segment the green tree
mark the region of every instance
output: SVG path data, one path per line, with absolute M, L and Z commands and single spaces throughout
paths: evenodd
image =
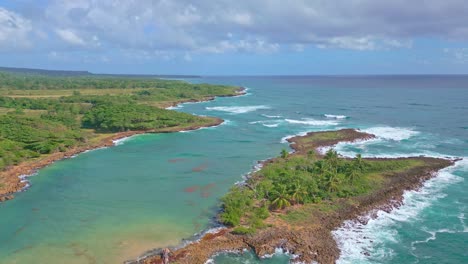
M 329 193 L 330 192 L 336 192 L 339 190 L 340 180 L 337 174 L 336 174 L 329 172 L 326 177 L 326 187 Z
M 281 154 L 281 158 L 286 159 L 287 158 L 289 154 L 287 150 L 286 149 L 282 149 Z
M 278 189 L 277 187 L 272 194 L 273 198 L 272 202 L 271 204 L 273 208 L 278 209 L 282 209 L 291 205 L 290 200 L 289 201 L 290 197 L 289 194 L 286 188 L 286 186 L 282 185 L 280 185 Z
M 327 151 L 324 157 L 324 159 L 326 166 L 327 169 L 335 174 L 337 174 L 339 159 L 338 154 L 335 150 L 331 149 Z
M 352 164 L 349 168 L 349 170 L 347 174 L 346 175 L 350 182 L 353 183 L 360 175 L 361 174 L 359 168 L 354 164 Z
M 308 195 L 308 192 L 304 185 L 299 182 L 300 181 L 295 181 L 293 185 L 292 193 L 291 195 L 291 199 L 295 204 L 299 203 L 303 204 L 305 201 Z
M 357 154 L 355 158 L 353 160 L 353 164 L 356 169 L 362 172 L 364 168 L 364 162 L 362 158 L 362 155 L 361 154 Z

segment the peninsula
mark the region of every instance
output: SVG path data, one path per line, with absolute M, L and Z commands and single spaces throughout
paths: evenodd
M 339 156 L 331 147 L 340 142 L 348 142 L 373 139 L 374 135 L 351 129 L 344 129 L 336 131 L 314 132 L 288 139 L 295 152 L 291 154 L 284 150 L 279 157 L 265 161 L 262 169 L 252 174 L 244 184 L 234 186 L 222 199 L 222 209 L 218 218 L 226 227 L 214 233 L 209 233 L 198 240 L 184 247 L 172 249 L 169 259 L 170 263 L 181 263 L 199 264 L 204 263 L 214 254 L 225 251 L 241 251 L 245 249 L 251 250 L 259 256 L 274 253 L 277 247 L 292 254 L 297 262 L 335 263 L 340 253 L 331 232 L 343 224 L 344 220 L 353 220 L 377 210 L 389 210 L 400 205 L 404 191 L 418 188 L 424 181 L 434 176 L 437 171 L 453 164 L 452 160 L 424 157 L 398 158 L 393 159 L 381 158 L 363 158 L 359 155 L 352 159 Z M 144 260 L 136 263 L 156 264 L 163 263 L 161 248 L 148 253 Z M 318 150 L 324 148 L 330 148 L 325 154 Z

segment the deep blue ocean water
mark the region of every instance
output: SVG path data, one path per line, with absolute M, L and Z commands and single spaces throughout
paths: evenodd
M 16 199 L 0 205 L 0 263 L 63 263 L 63 259 L 72 257 L 72 263 L 113 263 L 135 257 L 153 247 L 179 244 L 181 240 L 210 227 L 219 205 L 218 199 L 236 182 L 241 180 L 257 161 L 278 155 L 282 148 L 287 148 L 284 137 L 312 131 L 346 128 L 357 128 L 378 135 L 376 140 L 351 144 L 340 144 L 336 148 L 343 156 L 361 153 L 365 156 L 393 157 L 418 155 L 465 158 L 455 165 L 442 171 L 419 191 L 405 193 L 404 206 L 388 214 L 384 212 L 364 226 L 349 221 L 334 233 L 342 251 L 339 263 L 460 263 L 468 261 L 467 195 L 468 182 L 468 76 L 342 76 L 316 77 L 208 77 L 186 81 L 240 85 L 248 88 L 248 94 L 240 97 L 221 98 L 208 102 L 182 105 L 176 109 L 184 112 L 222 117 L 225 123 L 217 127 L 181 133 L 135 136 L 114 147 L 92 151 L 47 167 L 31 178 L 31 188 L 17 195 Z M 288 263 L 288 256 L 279 253 L 262 261 L 247 252 L 243 254 L 221 254 L 210 260 L 215 263 Z

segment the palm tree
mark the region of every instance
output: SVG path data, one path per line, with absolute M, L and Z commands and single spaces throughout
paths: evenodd
M 328 177 L 327 178 L 326 187 L 327 185 L 327 190 L 330 192 L 334 192 L 338 191 L 339 183 L 340 185 L 340 180 L 336 174 L 329 173 Z
M 281 185 L 279 189 L 274 191 L 274 197 L 275 197 L 272 202 L 272 206 L 277 209 L 282 209 L 291 205 L 289 198 L 289 195 L 287 191 L 285 186 Z
M 357 154 L 353 161 L 353 162 L 357 169 L 359 169 L 361 171 L 363 170 L 364 164 L 362 157 L 362 155 L 361 154 Z
M 361 169 L 356 164 L 352 164 L 349 170 L 349 171 L 346 175 L 351 183 L 353 183 L 360 175 L 360 173 Z
M 298 181 L 296 181 L 293 185 L 293 189 L 292 193 L 291 198 L 294 203 L 304 203 L 305 200 L 308 194 L 308 193 L 305 187 Z
M 326 153 L 324 157 L 324 159 L 329 161 L 333 163 L 336 163 L 338 159 L 338 154 L 335 150 L 331 149 L 329 149 Z
M 337 173 L 339 160 L 338 153 L 332 149 L 331 149 L 327 151 L 324 157 L 324 159 L 326 163 L 326 167 L 327 167 L 329 168 L 327 169 L 336 174 Z

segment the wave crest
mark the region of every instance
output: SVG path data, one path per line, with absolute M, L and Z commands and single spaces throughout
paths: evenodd
M 335 239 L 341 251 L 341 256 L 336 263 L 373 263 L 379 260 L 388 260 L 393 254 L 384 243 L 398 243 L 398 234 L 394 227 L 399 225 L 403 222 L 414 221 L 423 210 L 431 205 L 433 202 L 446 196 L 444 193 L 445 188 L 450 185 L 465 180 L 461 177 L 452 173 L 458 170 L 466 171 L 468 168 L 468 159 L 464 158 L 453 165 L 447 168 L 440 170 L 434 178 L 430 179 L 424 183 L 422 188 L 418 190 L 406 191 L 403 196 L 403 205 L 395 209 L 388 213 L 384 211 L 379 211 L 376 213 L 377 217 L 366 216 L 369 222 L 365 223 L 357 221 L 345 221 L 341 227 L 332 232 Z
M 332 119 L 347 119 L 348 117 L 344 115 L 336 115 L 328 114 L 324 114 L 324 117 Z
M 291 124 L 312 125 L 310 126 L 327 126 L 338 125 L 339 123 L 340 122 L 329 120 L 324 120 L 306 119 L 297 120 L 291 119 L 285 119 L 285 121 Z
M 414 136 L 419 134 L 420 133 L 409 128 L 395 127 L 381 126 L 383 127 L 373 127 L 361 130 L 364 132 L 371 134 L 373 134 L 379 138 L 390 140 L 399 141 L 408 139 Z
M 206 110 L 211 111 L 217 111 L 228 112 L 232 114 L 239 114 L 251 112 L 262 109 L 270 109 L 270 107 L 268 106 L 262 105 L 259 105 L 255 106 L 222 106 L 210 107 L 206 107 Z
M 262 114 L 262 116 L 269 118 L 280 118 L 283 116 L 279 115 L 272 115 Z

